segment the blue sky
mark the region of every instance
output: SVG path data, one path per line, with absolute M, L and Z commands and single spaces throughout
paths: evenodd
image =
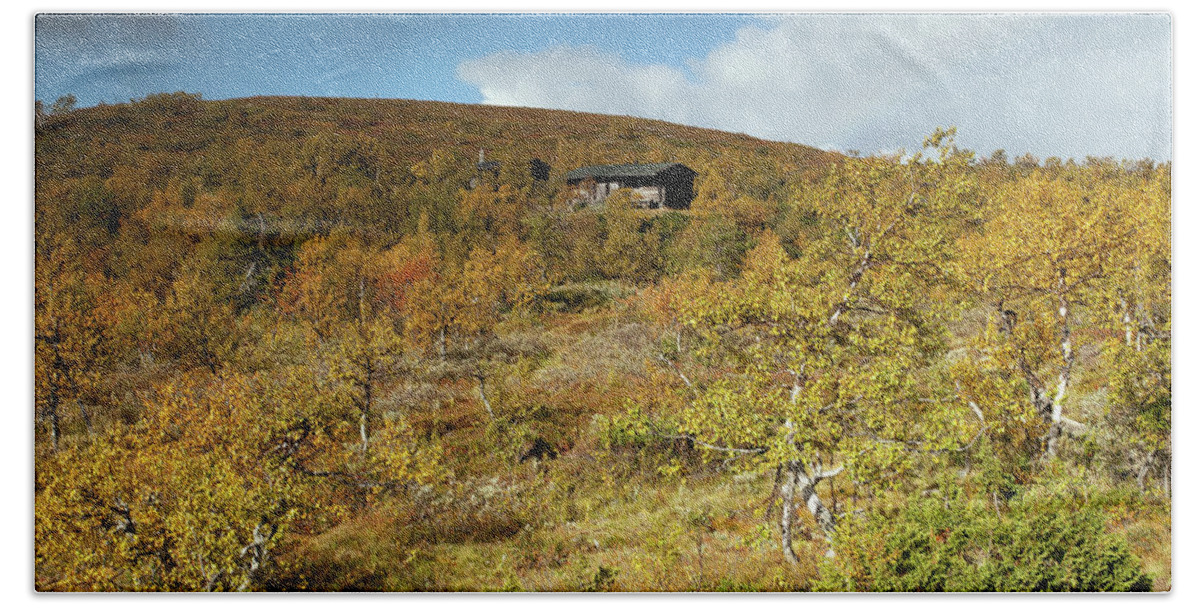
M 1003 147 L 1012 157 L 1023 152 L 1081 158 L 1087 154 L 1170 160 L 1172 111 L 1171 22 L 1167 15 L 1042 14 L 981 15 L 915 14 L 727 15 L 230 15 L 40 15 L 35 24 L 35 96 L 48 103 L 69 92 L 83 105 L 123 102 L 157 92 L 184 90 L 212 99 L 271 94 L 403 98 L 542 107 L 641 116 L 841 150 L 886 151 L 915 147 L 936 126 L 957 125 L 961 144 L 983 153 Z
M 748 15 L 464 15 L 442 14 L 394 15 L 184 15 L 168 16 L 106 15 L 43 15 L 36 20 L 36 97 L 48 101 L 68 92 L 76 95 L 81 105 L 122 102 L 156 92 L 183 90 L 215 99 L 271 94 L 401 98 L 480 103 L 483 99 L 478 88 L 460 80 L 455 72 L 462 61 L 504 51 L 533 52 L 553 47 L 590 45 L 612 50 L 633 64 L 664 64 L 680 70 L 718 44 L 733 40 L 738 28 L 760 19 Z

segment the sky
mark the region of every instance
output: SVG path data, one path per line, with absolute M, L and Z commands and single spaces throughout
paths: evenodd
M 1172 21 L 1167 14 L 646 14 L 174 15 L 39 15 L 35 21 L 35 97 L 48 103 L 70 92 L 81 106 L 124 102 L 158 92 L 187 91 L 213 100 L 264 94 L 396 98 L 540 107 L 645 117 L 862 154 L 915 149 L 936 126 L 957 126 L 960 145 L 986 155 L 1003 148 L 1010 158 L 1028 152 L 1040 158 L 1100 156 L 1164 161 L 1172 158 Z

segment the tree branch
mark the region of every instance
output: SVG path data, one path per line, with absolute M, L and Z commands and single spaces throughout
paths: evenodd
M 685 439 L 696 445 L 710 450 L 742 454 L 761 454 L 765 453 L 769 450 L 765 447 L 753 448 L 736 448 L 714 445 L 698 440 L 693 436 L 689 434 L 670 435 L 652 431 L 654 435 L 664 439 Z
M 689 389 L 696 390 L 690 379 L 686 376 L 675 362 L 669 359 L 661 353 L 657 355 L 657 359 L 661 361 L 673 369 L 675 372 Z

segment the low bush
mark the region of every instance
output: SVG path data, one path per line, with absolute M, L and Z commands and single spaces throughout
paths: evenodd
M 619 287 L 609 284 L 574 283 L 552 287 L 543 297 L 546 301 L 556 305 L 562 312 L 575 313 L 608 305 L 621 295 Z
M 843 521 L 838 530 L 838 556 L 824 568 L 820 589 L 829 590 L 884 592 L 891 591 L 1150 591 L 1152 581 L 1120 536 L 1107 532 L 1100 508 L 1080 507 L 1053 500 L 1019 500 L 1011 503 L 1012 510 L 1002 518 L 983 503 L 945 503 L 939 500 L 918 499 L 894 514 L 878 513 Z

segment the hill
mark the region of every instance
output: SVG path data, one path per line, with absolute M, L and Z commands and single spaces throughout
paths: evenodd
M 40 590 L 1133 590 L 1170 587 L 1171 397 L 1170 166 L 978 160 L 939 128 L 913 157 L 847 158 L 805 147 L 648 120 L 543 110 L 392 100 L 265 98 L 214 101 L 166 93 L 131 103 L 39 115 L 35 135 L 35 586 Z M 690 210 L 640 210 L 630 189 L 619 189 L 596 208 L 572 205 L 564 174 L 583 164 L 682 162 L 698 172 Z M 549 181 L 532 179 L 532 157 L 552 165 Z M 476 169 L 480 147 L 500 170 Z
M 428 101 L 332 98 L 260 97 L 205 102 L 194 96 L 178 93 L 157 95 L 130 104 L 100 105 L 49 118 L 38 134 L 38 176 L 49 178 L 109 174 L 119 164 L 143 164 L 149 156 L 158 162 L 160 177 L 169 177 L 197 164 L 198 158 L 242 144 L 275 150 L 285 146 L 298 150 L 310 139 L 326 132 L 368 138 L 380 151 L 404 168 L 425 159 L 438 150 L 472 160 L 481 147 L 493 158 L 537 157 L 549 162 L 558 176 L 579 165 L 676 160 L 700 169 L 722 155 L 746 156 L 786 177 L 794 172 L 825 166 L 839 155 L 804 146 L 758 139 L 750 136 L 638 118 L 530 108 L 471 105 Z M 86 148 L 88 154 L 71 155 Z
M 339 226 L 387 240 L 415 231 L 423 215 L 434 233 L 453 233 L 461 228 L 459 191 L 472 182 L 479 149 L 501 165 L 496 183 L 509 185 L 525 205 L 552 206 L 560 199 L 566 171 L 588 164 L 679 161 L 696 170 L 697 208 L 727 207 L 740 197 L 777 205 L 800 185 L 821 174 L 838 155 L 798 145 L 644 119 L 536 109 L 481 106 L 421 101 L 267 97 L 214 101 L 177 93 L 156 95 L 128 104 L 99 106 L 47 117 L 38 130 L 35 142 L 38 236 L 65 229 L 95 232 L 94 245 L 105 239 L 101 234 L 142 213 L 144 225 L 183 231 L 240 231 L 239 221 L 254 217 L 259 232 L 288 239 L 326 233 Z M 527 166 L 534 157 L 551 164 L 550 183 L 532 183 Z M 749 215 L 761 226 L 766 216 L 743 206 L 722 213 Z

